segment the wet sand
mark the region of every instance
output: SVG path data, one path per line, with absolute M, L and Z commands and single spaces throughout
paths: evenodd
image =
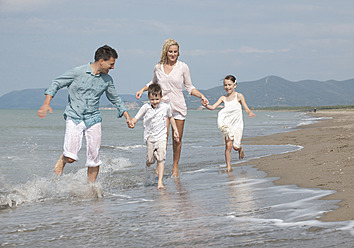
M 354 220 L 354 130 L 354 109 L 347 110 L 321 110 L 313 115 L 316 117 L 332 117 L 332 119 L 324 119 L 317 123 L 301 127 L 294 131 L 267 136 L 251 138 L 243 140 L 244 144 L 261 145 L 285 145 L 289 144 L 303 146 L 301 150 L 284 154 L 270 156 L 245 162 L 237 165 L 256 165 L 256 167 L 264 171 L 271 177 L 280 177 L 274 183 L 278 185 L 296 185 L 300 187 L 313 188 L 318 188 L 337 191 L 335 193 L 324 198 L 328 200 L 341 200 L 338 204 L 338 208 L 323 215 L 319 220 L 326 221 L 341 221 Z

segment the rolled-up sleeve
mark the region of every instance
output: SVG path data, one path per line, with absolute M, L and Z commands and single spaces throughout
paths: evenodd
M 57 91 L 61 89 L 62 88 L 70 86 L 70 85 L 74 80 L 77 75 L 75 69 L 70 69 L 72 70 L 69 70 L 63 74 L 54 79 L 49 87 L 45 90 L 44 94 L 46 95 L 50 95 L 53 97 L 56 95 Z
M 183 73 L 184 82 L 184 86 L 188 93 L 191 94 L 192 90 L 196 88 L 192 85 L 191 79 L 190 72 L 189 68 L 187 64 L 183 63 L 182 69 Z
M 120 118 L 123 116 L 124 112 L 128 111 L 124 103 L 118 94 L 113 83 L 113 81 L 112 81 L 110 82 L 109 83 L 106 92 L 106 96 L 109 101 L 117 108 L 118 112 L 117 117 Z

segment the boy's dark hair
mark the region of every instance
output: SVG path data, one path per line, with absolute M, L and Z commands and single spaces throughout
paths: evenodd
M 96 50 L 94 59 L 96 60 L 94 61 L 100 61 L 98 60 L 103 59 L 105 61 L 110 60 L 111 56 L 112 57 L 116 59 L 118 58 L 118 54 L 117 53 L 114 49 L 107 45 L 104 45 Z
M 148 96 L 153 95 L 157 95 L 161 97 L 162 97 L 162 90 L 160 85 L 156 83 L 152 83 L 154 84 L 149 85 L 148 90 Z

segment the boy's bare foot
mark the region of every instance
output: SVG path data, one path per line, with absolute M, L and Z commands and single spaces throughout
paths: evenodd
M 164 189 L 165 188 L 163 184 L 161 183 L 162 184 L 158 183 L 158 185 L 157 189 L 159 190 L 160 189 Z
M 65 164 L 66 164 L 63 159 L 63 155 L 61 155 L 56 164 L 55 163 L 55 167 L 54 170 L 57 175 L 61 175 L 63 171 Z
M 149 167 L 151 166 L 151 164 L 147 162 L 146 161 L 146 166 Z
M 242 147 L 242 145 L 239 149 L 239 159 L 243 159 L 245 155 L 244 156 L 244 151 Z

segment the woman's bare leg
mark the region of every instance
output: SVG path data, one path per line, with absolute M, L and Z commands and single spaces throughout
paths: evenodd
M 178 164 L 180 159 L 182 144 L 182 139 L 184 127 L 185 120 L 175 120 L 177 128 L 179 135 L 180 142 L 178 143 L 173 140 L 173 167 L 172 176 L 175 177 L 179 177 L 179 173 Z

